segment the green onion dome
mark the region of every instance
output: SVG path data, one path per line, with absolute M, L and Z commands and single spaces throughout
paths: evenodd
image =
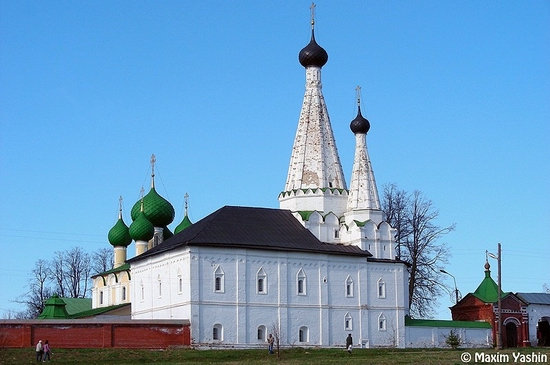
M 168 201 L 158 194 L 153 186 L 147 195 L 143 196 L 143 210 L 146 218 L 152 223 L 154 227 L 164 227 L 169 225 L 173 221 L 175 214 L 174 208 Z M 132 220 L 136 221 L 141 209 L 141 199 L 134 204 L 134 205 L 131 211 Z
M 192 225 L 192 224 L 187 215 L 185 215 L 185 216 L 180 224 L 175 228 L 174 233 L 175 234 L 177 234 Z
M 112 227 L 108 233 L 108 240 L 112 246 L 121 246 L 126 247 L 133 241 L 130 235 L 128 226 L 124 222 L 120 215 L 117 223 Z
M 140 211 L 138 215 L 134 220 L 129 228 L 129 233 L 132 239 L 136 241 L 149 241 L 154 235 L 154 228 L 153 224 L 149 221 L 145 215 L 144 211 Z
M 173 236 L 174 235 L 170 230 L 168 227 L 163 227 L 163 240 L 165 240 Z

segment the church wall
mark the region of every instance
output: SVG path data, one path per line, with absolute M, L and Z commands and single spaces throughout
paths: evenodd
M 92 308 L 99 308 L 122 304 L 130 302 L 130 277 L 126 271 L 114 273 L 109 274 L 104 277 L 100 276 L 94 278 L 91 296 L 92 296 Z
M 152 318 L 159 319 L 189 319 L 191 323 L 191 336 L 194 343 L 216 343 L 249 346 L 264 342 L 258 336 L 258 329 L 265 336 L 280 324 L 283 343 L 288 345 L 325 346 L 343 345 L 347 334 L 351 333 L 357 343 L 365 342 L 375 346 L 385 345 L 388 339 L 379 336 L 377 328 L 368 328 L 377 324 L 379 311 L 383 311 L 387 318 L 404 317 L 403 296 L 402 284 L 396 285 L 397 272 L 403 272 L 403 264 L 369 263 L 365 257 L 354 257 L 305 253 L 301 253 L 207 247 L 191 247 L 162 254 L 132 265 L 133 283 L 138 286 L 143 282 L 146 287 L 144 301 L 135 293 L 131 318 L 138 319 Z M 164 283 L 171 288 L 177 288 L 177 270 L 183 273 L 185 287 L 182 293 L 174 291 L 164 296 Z M 384 301 L 370 298 L 376 291 L 379 276 L 384 278 L 387 292 Z M 159 297 L 156 291 L 159 277 L 163 285 L 163 295 Z M 352 295 L 346 295 L 346 282 L 349 278 L 352 283 Z M 350 320 L 350 326 L 346 327 L 346 319 Z M 257 282 L 262 279 L 262 288 Z M 217 288 L 216 277 L 220 279 Z M 372 314 L 371 305 L 376 314 Z M 134 293 L 140 290 L 137 286 Z
M 164 319 L 181 318 L 190 319 L 190 306 L 191 297 L 189 252 L 185 250 L 175 250 L 168 253 L 158 255 L 132 265 L 132 318 L 139 319 Z M 182 281 L 180 288 L 180 276 Z
M 539 341 L 537 337 L 537 326 L 541 320 L 545 319 L 550 323 L 550 305 L 536 304 L 529 304 L 527 307 L 527 312 L 529 319 L 529 340 L 532 345 L 537 345 Z

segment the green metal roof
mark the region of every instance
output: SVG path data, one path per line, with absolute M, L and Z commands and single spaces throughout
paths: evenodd
M 38 319 L 54 319 L 67 318 L 69 315 L 66 309 L 66 303 L 60 298 L 55 294 L 46 301 L 44 309 L 42 313 L 38 317 Z
M 471 294 L 486 303 L 494 303 L 498 301 L 498 286 L 490 276 L 490 270 L 486 269 L 485 273 L 485 277 L 476 290 Z M 503 298 L 509 293 L 504 293 L 501 289 L 501 298 Z
M 104 272 L 98 273 L 92 276 L 92 278 L 94 278 L 101 275 L 101 276 L 105 276 L 112 273 L 116 273 L 124 271 L 129 271 L 130 269 L 130 264 L 126 263 L 118 267 Z
M 465 328 L 486 328 L 490 329 L 491 325 L 487 322 L 479 321 L 465 321 L 443 320 L 435 320 L 417 319 L 413 319 L 406 315 L 405 320 L 405 326 L 414 326 L 437 327 Z
M 62 298 L 62 299 L 66 304 L 66 309 L 69 315 L 70 316 L 83 311 L 90 310 L 92 307 L 92 299 L 90 298 Z
M 40 319 L 62 319 L 71 318 L 71 316 L 77 313 L 85 311 L 90 310 L 92 306 L 92 300 L 89 298 L 60 298 L 55 294 L 45 303 L 45 307 L 43 311 L 38 317 Z
M 54 294 L 46 303 L 44 311 L 37 317 L 40 319 L 72 319 L 89 317 L 97 315 L 130 305 L 130 303 L 92 309 L 92 300 L 89 298 L 61 298 Z
M 90 317 L 105 313 L 120 308 L 132 305 L 129 303 L 124 303 L 126 304 L 112 305 L 114 306 L 103 307 L 92 309 L 88 308 L 87 310 L 79 312 L 69 316 L 69 318 L 74 319 L 81 318 Z

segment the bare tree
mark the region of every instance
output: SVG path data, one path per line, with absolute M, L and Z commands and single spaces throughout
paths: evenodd
M 95 274 L 104 272 L 109 270 L 113 268 L 113 250 L 105 247 L 97 250 L 92 253 L 91 272 Z
M 53 293 L 49 283 L 51 273 L 50 265 L 48 261 L 40 259 L 35 263 L 35 267 L 32 271 L 32 276 L 29 280 L 29 291 L 18 298 L 14 302 L 25 305 L 25 309 L 14 314 L 15 318 L 21 319 L 25 318 L 27 319 L 36 318 L 44 309 L 46 301 L 50 298 Z
M 397 245 L 397 258 L 401 259 L 401 244 L 411 232 L 411 225 L 407 215 L 408 215 L 410 200 L 409 194 L 403 190 L 399 190 L 396 184 L 386 184 L 384 187 L 384 198 L 382 202 L 382 208 L 386 216 L 386 220 L 391 226 L 397 230 L 397 234 L 395 238 Z
M 55 284 L 55 289 L 60 297 L 83 298 L 87 296 L 88 287 L 90 283 L 91 266 L 89 254 L 79 247 L 76 247 L 69 250 L 61 252 L 57 251 L 52 262 L 51 277 Z
M 91 270 L 90 261 L 90 257 L 88 253 L 84 252 L 82 248 L 77 247 L 65 252 L 65 264 L 64 268 L 66 272 L 65 274 L 67 287 L 69 296 L 73 298 L 82 298 L 86 297 L 87 292 L 90 279 Z
M 408 294 L 411 316 L 420 318 L 431 317 L 436 303 L 434 299 L 442 295 L 444 287 L 441 278 L 440 268 L 447 263 L 450 255 L 449 251 L 445 244 L 436 242 L 440 237 L 454 230 L 455 224 L 443 228 L 434 224 L 440 213 L 433 206 L 433 202 L 425 198 L 420 191 L 414 191 L 412 195 L 400 190 L 393 184 L 384 187 L 383 209 L 386 215 L 386 221 L 395 228 L 403 230 L 396 237 L 398 248 L 398 257 L 409 264 L 409 290 Z
M 283 336 L 281 328 L 279 323 L 278 322 L 274 322 L 271 327 L 271 332 L 274 338 L 274 342 L 277 356 L 277 359 L 280 359 L 281 355 L 280 350 L 282 338 Z
M 56 293 L 61 297 L 66 297 L 65 289 L 66 287 L 65 282 L 66 282 L 64 266 L 65 268 L 65 259 L 66 253 L 59 251 L 54 252 L 54 258 L 52 259 L 50 273 L 50 277 L 54 283 Z

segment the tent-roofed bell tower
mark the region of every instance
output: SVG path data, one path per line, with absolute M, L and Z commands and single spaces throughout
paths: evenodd
M 279 194 L 280 208 L 295 211 L 315 211 L 327 213 L 332 212 L 339 216 L 345 212 L 347 197 L 347 188 L 330 121 L 326 104 L 322 93 L 321 70 L 328 60 L 328 53 L 316 43 L 314 32 L 314 5 L 311 6 L 311 39 L 308 45 L 299 52 L 299 61 L 306 71 L 306 88 L 289 166 L 288 174 L 284 191 Z
M 357 117 L 351 122 L 350 127 L 355 136 L 355 150 L 353 167 L 347 204 L 347 210 L 345 216 L 345 220 L 348 225 L 354 220 L 363 222 L 370 219 L 377 224 L 381 223 L 383 219 L 383 214 L 381 207 L 375 178 L 367 147 L 367 134 L 370 129 L 370 122 L 361 114 L 361 103 L 360 88 L 358 85 L 356 89 L 357 95 Z
M 344 218 L 346 229 L 342 233 L 340 242 L 344 244 L 352 244 L 370 252 L 375 258 L 395 259 L 395 245 L 394 238 L 397 231 L 384 221 L 384 214 L 381 208 L 379 197 L 373 170 L 367 148 L 367 134 L 370 129 L 370 122 L 361 114 L 360 86 L 356 88 L 357 94 L 357 116 L 350 122 L 350 128 L 355 136 L 355 148 L 354 161 L 346 212 Z

